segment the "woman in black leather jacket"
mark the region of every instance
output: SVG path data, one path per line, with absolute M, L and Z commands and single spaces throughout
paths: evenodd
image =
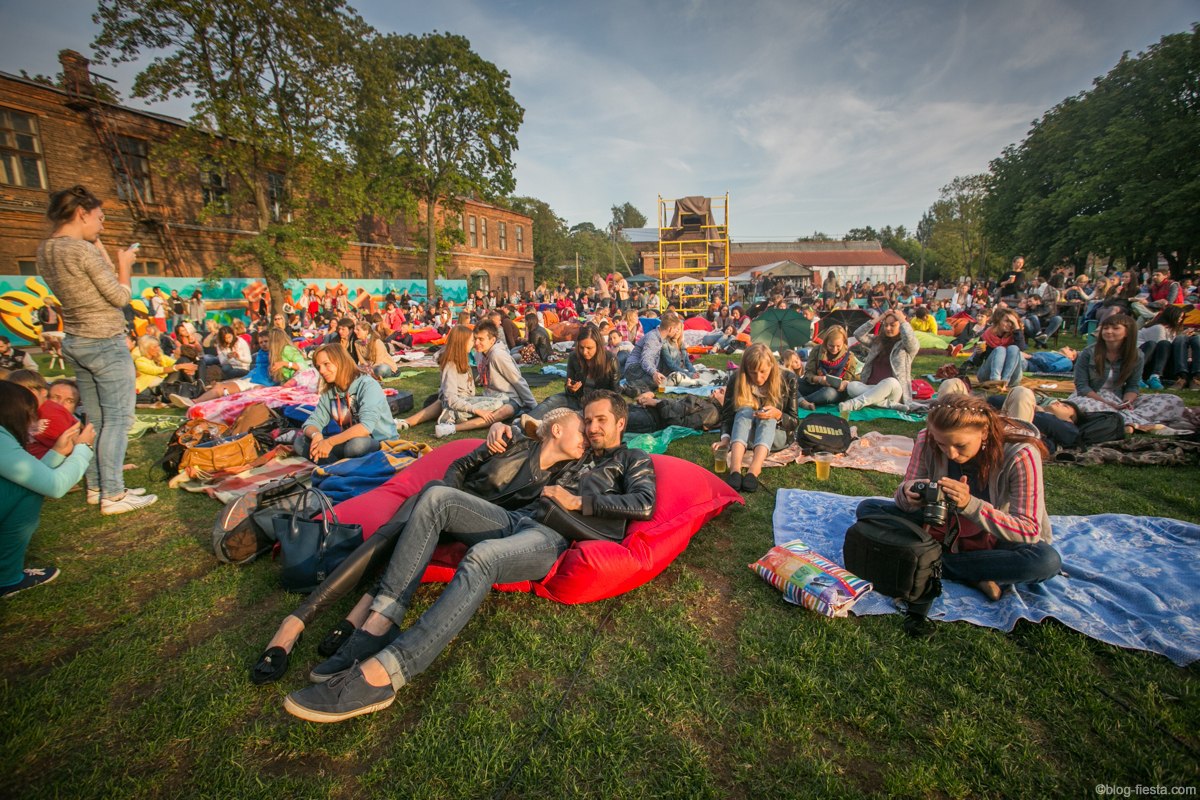
M 548 413 L 538 426 L 536 437 L 528 438 L 517 433 L 507 450 L 495 454 L 484 444 L 450 464 L 442 481 L 427 483 L 422 492 L 437 484 L 463 490 L 508 510 L 518 510 L 536 502 L 545 487 L 552 484 L 579 459 L 563 458 L 544 468 L 543 449 L 552 447 L 556 458 L 564 452 L 582 451 L 581 418 L 577 411 L 561 408 Z M 347 558 L 312 592 L 301 606 L 285 618 L 250 674 L 251 682 L 261 684 L 278 680 L 285 673 L 290 652 L 308 623 L 323 609 L 353 589 L 369 569 L 387 561 L 421 492 L 418 492 L 397 509 L 396 513 Z M 347 616 L 327 635 L 317 649 L 322 655 L 331 656 L 367 616 L 373 598 L 372 594 L 365 594 Z M 555 425 L 574 417 L 575 425 Z
M 585 396 L 596 390 L 618 391 L 620 378 L 615 357 L 609 353 L 604 344 L 603 337 L 595 325 L 589 323 L 582 326 L 577 336 L 576 345 L 568 357 L 566 368 L 567 373 L 564 392 L 549 396 L 528 413 L 533 419 L 541 419 L 552 409 L 565 407 L 581 412 Z

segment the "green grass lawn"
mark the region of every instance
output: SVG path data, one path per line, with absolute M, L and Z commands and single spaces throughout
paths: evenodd
M 811 464 L 768 471 L 763 491 L 704 527 L 684 554 L 655 581 L 624 596 L 593 605 L 566 606 L 519 594 L 495 594 L 443 656 L 384 712 L 331 727 L 300 722 L 282 710 L 283 695 L 304 685 L 320 638 L 353 603 L 352 597 L 319 617 L 293 653 L 293 667 L 281 683 L 254 688 L 246 675 L 282 616 L 301 600 L 280 590 L 269 558 L 244 567 L 217 564 L 210 550 L 210 529 L 218 505 L 205 497 L 169 490 L 155 468 L 168 434 L 152 434 L 130 444 L 131 485 L 146 485 L 162 499 L 146 513 L 103 519 L 77 492 L 47 504 L 27 561 L 60 566 L 59 581 L 0 604 L 0 712 L 6 797 L 82 797 L 446 798 L 455 797 L 1020 797 L 1095 796 L 1093 786 L 1200 785 L 1200 687 L 1196 668 L 1178 669 L 1163 657 L 1112 648 L 1049 622 L 1002 633 L 961 623 L 940 625 L 934 639 L 914 643 L 902 634 L 898 617 L 829 620 L 789 605 L 745 566 L 772 546 L 773 488 L 817 488 Z M 1046 467 L 1047 504 L 1054 514 L 1117 512 L 1200 520 L 1197 469 Z M 821 488 L 849 495 L 891 494 L 897 476 L 837 469 Z M 708 464 L 708 436 L 674 442 L 670 454 Z M 437 388 L 435 371 L 399 381 L 419 399 Z M 920 426 L 888 420 L 871 428 L 912 436 Z M 577 670 L 580 675 L 551 729 L 545 730 Z M 418 613 L 437 595 L 437 586 L 418 592 Z M 932 371 L 942 359 L 920 358 L 917 373 Z M 412 438 L 433 441 L 425 425 Z

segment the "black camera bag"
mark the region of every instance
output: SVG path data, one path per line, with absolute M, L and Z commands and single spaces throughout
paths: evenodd
M 941 593 L 941 559 L 943 546 L 921 527 L 898 515 L 879 513 L 857 520 L 846 532 L 843 553 L 844 565 L 847 570 L 872 583 L 874 590 L 909 603 L 929 604 Z

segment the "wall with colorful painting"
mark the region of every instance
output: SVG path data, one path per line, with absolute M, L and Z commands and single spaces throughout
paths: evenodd
M 146 304 L 137 298 L 148 297 L 155 286 L 161 286 L 168 295 L 173 288 L 185 299 L 198 289 L 204 297 L 208 316 L 224 323 L 236 317 L 246 319 L 247 302 L 256 302 L 267 289 L 262 279 L 232 278 L 206 283 L 198 278 L 176 278 L 135 276 L 132 280 L 135 309 L 146 312 Z M 34 344 L 40 340 L 37 312 L 51 293 L 38 276 L 0 275 L 0 333 L 7 335 L 14 345 Z M 344 289 L 352 302 L 360 288 L 370 294 L 378 304 L 389 291 L 399 295 L 405 291 L 412 297 L 419 300 L 425 299 L 425 281 L 402 279 L 373 280 L 355 279 L 291 280 L 286 283 L 293 302 L 297 302 L 305 288 L 313 288 L 323 296 L 326 291 Z M 468 293 L 466 280 L 437 280 L 439 294 L 450 303 L 465 304 Z

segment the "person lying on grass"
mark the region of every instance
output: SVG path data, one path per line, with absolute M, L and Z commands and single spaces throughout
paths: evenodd
M 382 386 L 371 376 L 362 374 L 342 344 L 336 343 L 319 346 L 314 352 L 313 361 L 322 381 L 318 402 L 313 412 L 304 423 L 293 444 L 298 455 L 323 465 L 345 458 L 358 457 L 379 450 L 381 442 L 394 437 L 396 430 Z M 331 421 L 341 428 L 339 432 L 326 436 L 324 432 Z
M 925 500 L 912 489 L 919 480 L 937 485 L 943 492 L 951 512 L 945 525 L 929 527 L 930 536 L 943 542 L 956 530 L 942 559 L 944 577 L 977 587 L 990 601 L 998 600 L 1005 585 L 1041 582 L 1059 573 L 1062 561 L 1053 547 L 1050 520 L 1045 507 L 1042 462 L 1047 450 L 1029 427 L 1012 424 L 980 397 L 958 394 L 932 403 L 925 430 L 919 432 L 903 481 L 897 488 L 894 500 L 866 499 L 855 510 L 859 519 L 882 512 L 903 517 L 922 525 Z
M 623 540 L 628 519 L 650 519 L 655 505 L 654 467 L 648 454 L 621 445 L 626 419 L 626 400 L 614 392 L 597 391 L 584 408 L 584 428 L 590 450 L 582 452 L 582 442 L 574 441 L 567 454 L 584 453 L 575 467 L 543 490 L 544 501 L 524 512 L 510 512 L 459 490 L 435 487 L 422 494 L 397 545 L 363 628 L 341 647 L 336 662 L 319 665 L 310 677 L 321 682 L 288 695 L 283 706 L 290 714 L 314 722 L 335 722 L 386 708 L 394 702 L 396 691 L 422 673 L 471 619 L 495 584 L 543 579 L 580 531 L 616 541 Z M 408 628 L 399 633 L 409 603 L 441 535 L 448 534 L 470 545 L 454 576 L 436 601 Z M 510 427 L 498 423 L 489 433 L 489 445 L 495 450 L 505 450 L 514 434 Z
M 0 380 L 0 523 L 0 599 L 54 580 L 60 571 L 53 567 L 24 567 L 25 554 L 29 543 L 40 522 L 40 513 L 44 497 L 60 498 L 81 479 L 92 458 L 95 431 L 92 425 L 73 424 L 59 436 L 50 450 L 40 460 L 24 449 L 34 434 L 38 421 L 38 401 L 34 393 L 14 383 Z
M 526 438 L 518 431 L 513 444 L 496 454 L 485 444 L 451 463 L 440 483 L 431 484 L 422 490 L 427 492 L 434 486 L 459 490 L 511 512 L 516 512 L 536 502 L 541 496 L 543 488 L 551 484 L 583 454 L 584 442 L 581 413 L 564 408 L 549 411 L 539 425 L 534 437 Z M 277 680 L 285 673 L 291 648 L 309 622 L 323 609 L 351 590 L 368 568 L 357 551 L 332 572 L 298 609 L 285 619 L 251 672 L 251 681 L 259 684 Z M 351 612 L 321 642 L 318 651 L 327 657 L 334 656 L 367 618 L 375 596 L 370 592 L 362 597 Z M 405 503 L 373 535 L 370 539 L 395 539 L 403 534 L 419 496 Z M 355 653 L 361 644 L 359 640 L 347 653 Z M 330 669 L 341 663 L 334 661 Z

